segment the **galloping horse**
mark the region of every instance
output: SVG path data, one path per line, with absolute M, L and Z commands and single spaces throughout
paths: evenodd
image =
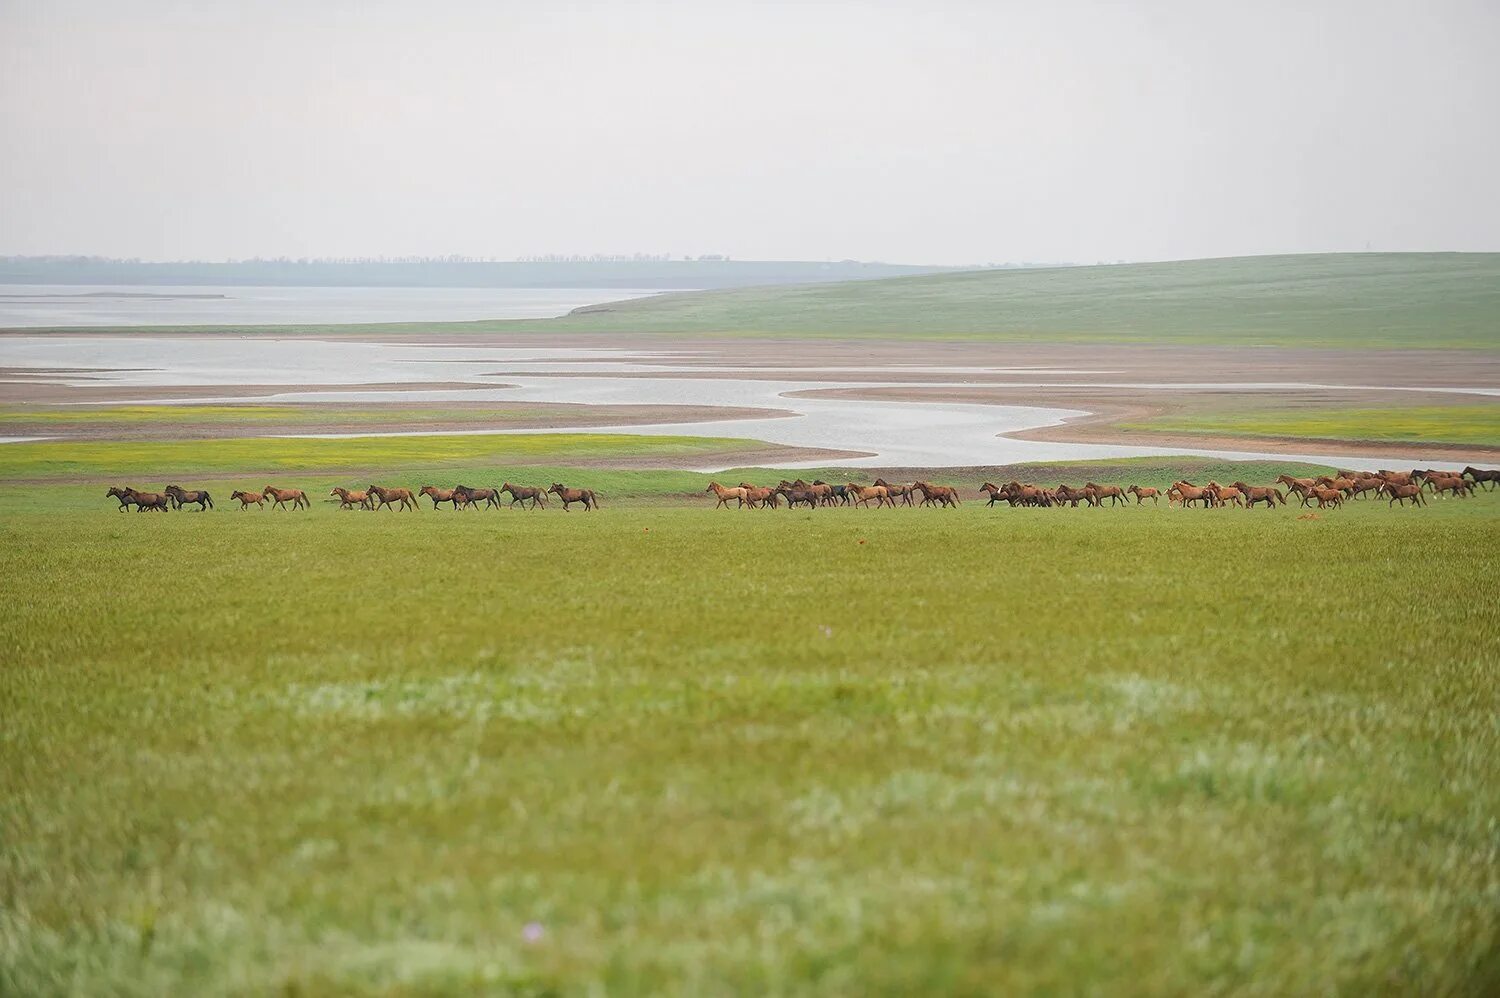
M 788 510 L 794 509 L 800 503 L 805 503 L 810 507 L 816 509 L 820 501 L 820 496 L 809 487 L 794 487 L 791 483 L 782 483 L 774 490 L 787 498 Z
M 1253 507 L 1256 503 L 1264 502 L 1268 508 L 1274 508 L 1278 503 L 1285 505 L 1284 493 L 1273 487 L 1267 487 L 1251 486 L 1238 481 L 1233 484 L 1245 497 L 1247 510 Z
M 1212 506 L 1215 500 L 1212 492 L 1208 488 L 1194 486 L 1184 481 L 1178 481 L 1168 489 L 1169 507 L 1174 500 L 1184 509 L 1192 502 L 1202 502 L 1206 508 Z
M 1367 493 L 1378 493 L 1385 484 L 1384 480 L 1377 476 L 1367 476 L 1353 480 L 1353 489 L 1350 498 L 1357 498 Z
M 914 490 L 912 485 L 908 484 L 895 485 L 886 481 L 882 478 L 877 478 L 873 484 L 887 488 L 889 497 L 893 500 L 893 506 L 896 499 L 901 499 L 907 507 L 913 505 L 912 494 Z
M 1463 469 L 1462 475 L 1471 479 L 1477 485 L 1488 482 L 1492 491 L 1500 482 L 1500 470 L 1476 468 L 1472 466 L 1468 466 Z
M 310 509 L 310 502 L 304 491 L 299 489 L 279 489 L 268 484 L 262 491 L 262 495 L 273 500 L 272 508 L 285 508 L 285 504 L 290 502 L 294 510 L 300 506 L 305 509 Z
M 352 510 L 357 504 L 361 509 L 374 510 L 374 502 L 369 491 L 354 491 L 340 487 L 336 487 L 331 491 L 330 496 L 337 496 L 340 500 L 340 509 L 347 509 Z
M 449 502 L 455 511 L 467 502 L 467 495 L 456 489 L 440 489 L 430 485 L 425 485 L 419 490 L 419 494 L 429 496 L 433 502 L 433 508 L 436 509 L 441 502 Z
M 565 512 L 570 512 L 569 505 L 574 502 L 582 502 L 586 511 L 592 511 L 598 508 L 597 497 L 595 491 L 588 489 L 577 489 L 567 488 L 559 483 L 553 483 L 547 491 L 558 496 L 563 503 Z
M 960 503 L 956 489 L 948 486 L 936 485 L 922 481 L 913 482 L 912 488 L 923 493 L 922 505 L 935 504 L 933 505 L 957 507 Z
M 1111 500 L 1111 504 L 1126 504 L 1125 493 L 1119 486 L 1109 485 L 1099 485 L 1090 481 L 1086 483 L 1085 488 L 1093 490 L 1095 497 L 1095 504 L 1101 506 L 1104 499 L 1107 498 Z
M 1091 490 L 1086 487 L 1081 489 L 1076 489 L 1061 483 L 1056 490 L 1056 498 L 1059 503 L 1065 502 L 1076 508 L 1079 501 L 1083 500 L 1088 507 L 1098 505 L 1097 499 Z
M 875 500 L 878 507 L 884 505 L 894 508 L 895 504 L 891 499 L 887 487 L 875 485 L 866 487 L 853 483 L 848 483 L 845 488 L 852 501 L 862 506 L 867 506 L 870 500 Z
M 743 508 L 749 501 L 749 491 L 746 487 L 727 488 L 712 480 L 705 492 L 712 492 L 717 496 L 718 502 L 715 508 L 725 507 L 732 500 L 737 501 L 738 507 Z
M 1394 484 L 1388 483 L 1383 486 L 1385 495 L 1389 495 L 1388 508 L 1392 505 L 1409 501 L 1414 505 L 1427 505 L 1421 486 L 1415 483 L 1403 484 Z
M 459 485 L 455 487 L 455 492 L 460 492 L 465 495 L 468 505 L 476 505 L 480 502 L 484 502 L 487 508 L 491 507 L 500 509 L 499 490 L 494 488 L 478 488 Z
M 256 504 L 259 509 L 264 510 L 265 497 L 260 493 L 235 490 L 230 495 L 231 501 L 238 499 L 242 503 L 241 511 L 246 510 L 251 503 Z
M 134 502 L 132 495 L 135 491 L 128 487 L 121 487 L 115 486 L 108 489 L 106 493 L 106 497 L 112 497 L 117 499 L 119 503 L 119 512 L 125 512 Z
M 1145 498 L 1151 498 L 1154 504 L 1159 505 L 1160 491 L 1153 487 L 1144 487 L 1132 484 L 1126 491 L 1135 495 L 1135 500 L 1137 505 L 1141 505 Z
M 1473 482 L 1459 475 L 1439 475 L 1429 472 L 1425 477 L 1425 484 L 1432 486 L 1435 496 L 1447 491 L 1456 497 L 1464 498 L 1474 490 L 1475 486 Z
M 545 490 L 538 487 L 515 486 L 507 481 L 499 489 L 499 493 L 509 493 L 511 497 L 510 505 L 514 506 L 518 502 L 526 509 L 526 500 L 532 500 L 532 510 L 546 505 L 545 496 Z
M 738 487 L 746 490 L 748 504 L 753 507 L 767 508 L 772 509 L 779 508 L 780 502 L 780 495 L 774 488 L 763 488 L 747 482 L 740 482 Z
M 410 509 L 418 512 L 420 508 L 410 489 L 406 488 L 385 488 L 371 484 L 366 489 L 376 501 L 376 509 L 382 509 L 398 503 L 400 510 Z
M 129 487 L 120 488 L 116 487 L 111 489 L 105 494 L 119 499 L 121 503 L 120 511 L 124 511 L 128 506 L 134 504 L 137 508 L 136 512 L 143 512 L 148 510 L 165 512 L 170 509 L 170 497 L 164 493 L 145 493 Z
M 203 490 L 187 491 L 176 485 L 168 485 L 165 489 L 166 494 L 171 498 L 176 509 L 180 510 L 184 504 L 197 503 L 201 512 L 214 506 L 209 491 Z
M 1318 486 L 1311 491 L 1318 501 L 1318 508 L 1341 507 L 1344 501 L 1344 493 L 1337 489 Z

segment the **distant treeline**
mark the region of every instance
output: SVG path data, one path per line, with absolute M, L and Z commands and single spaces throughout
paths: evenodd
M 740 261 L 718 256 L 676 259 L 642 254 L 628 257 L 549 257 L 510 261 L 484 261 L 459 257 L 379 259 L 257 259 L 217 262 L 195 261 L 159 262 L 86 256 L 0 256 L 0 284 L 228 285 L 307 286 L 558 288 L 633 288 L 702 289 L 846 281 L 924 274 L 973 268 L 903 265 L 854 261 Z

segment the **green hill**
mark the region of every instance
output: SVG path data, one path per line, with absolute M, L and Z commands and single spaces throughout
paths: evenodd
M 497 324 L 499 328 L 576 332 L 639 332 L 1095 342 L 1192 343 L 1334 347 L 1500 347 L 1500 254 L 1440 253 L 1271 256 L 1036 270 L 989 270 L 844 283 L 686 293 L 588 307 L 560 319 Z

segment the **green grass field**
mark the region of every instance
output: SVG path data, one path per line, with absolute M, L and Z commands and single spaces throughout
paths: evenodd
M 612 303 L 560 319 L 297 327 L 300 331 L 331 334 L 444 332 L 645 333 L 713 335 L 975 340 L 1364 348 L 1495 348 L 1500 345 L 1500 254 L 1412 253 L 1272 256 L 1053 269 L 977 271 L 830 284 L 783 286 L 675 294 Z M 232 327 L 239 332 L 285 333 L 285 327 Z M 224 331 L 227 327 L 192 327 L 201 332 Z
M 357 513 L 121 515 L 92 491 L 8 486 L 0 526 L 0 649 L 0 993 L 955 993 L 1485 993 L 1499 983 L 1500 643 L 1500 493 L 1395 511 L 1373 502 L 1305 521 L 1295 511 L 1037 510 L 722 512 L 666 501 L 593 513 L 378 515 Z M 636 476 L 637 492 L 696 491 L 706 479 L 680 472 L 579 472 Z
M 1256 409 L 1239 412 L 1209 412 L 1187 416 L 1167 416 L 1144 421 L 1119 424 L 1125 429 L 1273 438 L 1292 437 L 1312 439 L 1436 443 L 1500 447 L 1500 404 L 1482 405 L 1434 406 L 1370 409 Z

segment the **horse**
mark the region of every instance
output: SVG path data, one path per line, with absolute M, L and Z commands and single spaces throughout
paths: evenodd
M 1315 479 L 1309 478 L 1296 478 L 1284 473 L 1276 478 L 1276 483 L 1281 484 L 1285 484 L 1289 490 L 1297 491 L 1301 494 L 1319 484 Z
M 238 499 L 242 503 L 241 507 L 241 511 L 246 510 L 250 504 L 255 503 L 260 510 L 264 510 L 265 496 L 260 493 L 236 490 L 231 493 L 230 497 L 231 501 Z
M 1384 493 L 1389 497 L 1388 508 L 1392 505 L 1409 501 L 1414 505 L 1427 505 L 1426 500 L 1423 495 L 1422 487 L 1418 484 L 1413 483 L 1405 484 L 1392 484 L 1388 483 L 1383 486 Z
M 830 492 L 825 501 L 825 505 L 852 505 L 855 500 L 851 492 L 851 486 L 846 484 L 834 484 L 826 483 L 816 479 L 813 486 L 828 485 Z M 852 487 L 857 489 L 858 485 Z
M 738 487 L 746 491 L 746 503 L 752 507 L 771 508 L 779 508 L 780 497 L 776 490 L 769 488 L 763 488 L 747 483 L 741 483 Z
M 1174 500 L 1183 508 L 1187 507 L 1189 503 L 1201 501 L 1206 508 L 1211 507 L 1215 501 L 1213 494 L 1208 488 L 1194 486 L 1184 481 L 1178 481 L 1168 489 L 1169 507 Z
M 598 508 L 597 497 L 595 491 L 588 489 L 575 489 L 567 488 L 559 483 L 553 483 L 547 491 L 558 496 L 563 504 L 565 512 L 569 512 L 569 505 L 574 502 L 582 502 L 586 511 L 592 511 Z
M 794 509 L 800 503 L 804 503 L 816 510 L 821 498 L 809 488 L 794 487 L 791 483 L 784 483 L 777 486 L 775 491 L 786 497 L 789 510 Z
M 1332 507 L 1336 508 L 1342 506 L 1345 498 L 1343 491 L 1337 489 L 1318 486 L 1311 490 L 1318 501 L 1318 508 L 1322 509 Z
M 506 481 L 498 491 L 502 493 L 509 493 L 511 497 L 510 505 L 514 506 L 518 501 L 524 510 L 526 507 L 526 500 L 531 500 L 533 510 L 540 506 L 545 508 L 545 491 L 538 487 L 516 486 Z
M 715 508 L 726 507 L 731 500 L 736 501 L 739 508 L 744 508 L 748 504 L 749 490 L 743 487 L 728 488 L 716 482 L 711 481 L 705 492 L 712 492 L 717 496 L 718 502 Z
M 187 491 L 176 485 L 168 485 L 165 489 L 166 494 L 170 496 L 176 509 L 180 510 L 184 504 L 197 503 L 201 512 L 214 507 L 209 491 L 203 490 Z
M 1095 498 L 1095 504 L 1101 506 L 1104 499 L 1107 498 L 1111 500 L 1111 505 L 1127 503 L 1124 491 L 1119 486 L 1111 485 L 1104 486 L 1091 482 L 1087 482 L 1084 488 L 1093 490 Z
M 1466 466 L 1462 472 L 1462 476 L 1469 478 L 1478 486 L 1487 481 L 1490 485 L 1490 490 L 1494 490 L 1500 482 L 1500 470 L 1476 468 L 1472 466 Z
M 121 512 L 129 505 L 135 505 L 138 513 L 146 510 L 165 512 L 170 510 L 170 497 L 164 493 L 147 493 L 128 487 L 122 488 L 112 488 L 106 495 L 118 498 L 121 502 Z
M 1250 510 L 1257 503 L 1264 502 L 1268 508 L 1274 508 L 1278 503 L 1284 505 L 1286 499 L 1281 491 L 1273 487 L 1250 486 L 1243 482 L 1238 481 L 1233 484 L 1242 494 L 1246 499 L 1245 507 Z
M 420 507 L 409 488 L 385 488 L 372 484 L 366 487 L 375 502 L 375 509 L 381 509 L 397 504 L 399 510 L 410 509 L 414 511 L 419 511 Z
M 1399 472 L 1395 471 L 1381 470 L 1377 474 L 1386 483 L 1392 485 L 1404 485 L 1413 484 L 1414 477 L 1417 473 L 1413 471 Z
M 272 509 L 279 508 L 285 509 L 285 504 L 291 502 L 293 511 L 299 507 L 310 509 L 310 503 L 304 491 L 299 489 L 279 489 L 268 484 L 262 491 L 262 495 L 273 500 Z
M 1076 508 L 1079 501 L 1083 500 L 1087 506 L 1097 505 L 1097 499 L 1088 488 L 1076 489 L 1061 483 L 1055 491 L 1057 502 L 1062 503 L 1069 503 L 1072 507 Z
M 1375 475 L 1354 480 L 1351 498 L 1358 498 L 1363 495 L 1371 492 L 1378 493 L 1385 484 L 1384 480 Z
M 1459 475 L 1439 475 L 1428 473 L 1424 480 L 1425 484 L 1432 486 L 1435 496 L 1447 491 L 1456 497 L 1465 498 L 1473 491 L 1475 486 L 1473 482 Z
M 871 499 L 876 500 L 877 508 L 883 505 L 887 505 L 894 509 L 895 503 L 890 499 L 887 487 L 875 485 L 869 486 L 861 486 L 856 483 L 848 483 L 845 487 L 847 493 L 850 497 L 851 502 L 866 507 Z
M 1135 500 L 1137 505 L 1141 505 L 1145 498 L 1151 498 L 1154 505 L 1159 505 L 1160 491 L 1153 487 L 1144 487 L 1132 484 L 1126 491 L 1135 495 Z
M 1244 507 L 1242 499 L 1243 494 L 1239 488 L 1234 486 L 1223 486 L 1211 481 L 1208 486 L 1211 490 L 1214 496 L 1216 504 L 1220 506 L 1234 505 Z
M 352 509 L 357 505 L 360 509 L 374 510 L 374 502 L 369 491 L 354 491 L 340 487 L 335 487 L 329 495 L 340 498 L 340 509 Z
M 921 481 L 913 482 L 912 488 L 923 493 L 922 505 L 934 504 L 932 505 L 956 507 L 960 505 L 957 490 L 949 486 L 935 485 Z
M 892 500 L 894 505 L 895 500 L 900 499 L 908 507 L 913 506 L 912 494 L 914 490 L 913 486 L 909 484 L 896 485 L 888 482 L 881 478 L 877 478 L 873 484 L 886 488 L 889 496 Z
M 493 488 L 478 488 L 459 485 L 454 488 L 456 493 L 463 493 L 467 501 L 466 505 L 474 506 L 483 501 L 486 508 L 492 507 L 498 509 L 500 506 L 498 490 Z
M 115 486 L 109 488 L 106 493 L 106 497 L 112 497 L 117 499 L 119 503 L 119 512 L 125 512 L 134 502 L 132 495 L 135 491 L 128 487 L 121 487 Z
M 987 506 L 992 506 L 1000 501 L 1009 499 L 1008 494 L 1004 493 L 1001 488 L 989 482 L 985 482 L 979 488 L 982 497 L 988 496 Z M 1014 507 L 1014 501 L 1010 503 Z
M 456 489 L 442 489 L 429 485 L 425 485 L 419 491 L 419 495 L 427 495 L 432 499 L 435 510 L 441 502 L 448 502 L 452 504 L 452 509 L 456 511 L 467 501 L 467 496 Z

